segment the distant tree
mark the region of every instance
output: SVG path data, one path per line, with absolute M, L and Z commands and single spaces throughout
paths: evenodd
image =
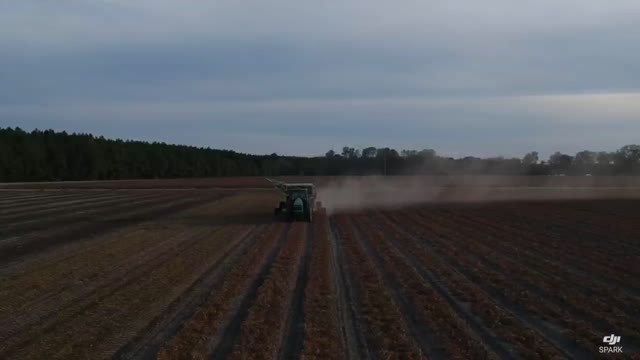
M 418 155 L 424 159 L 429 160 L 434 159 L 437 155 L 436 151 L 432 149 L 424 149 L 420 151 L 419 151 Z
M 561 152 L 557 152 L 551 155 L 548 162 L 550 169 L 553 174 L 565 174 L 569 173 L 573 160 L 572 156 L 560 153 Z
M 363 149 L 362 150 L 362 157 L 365 158 L 372 158 L 376 157 L 377 152 L 377 148 L 373 147 L 368 147 Z
M 614 155 L 615 168 L 617 173 L 634 174 L 640 173 L 640 145 L 625 145 L 617 151 Z
M 398 158 L 399 156 L 398 152 L 394 149 L 393 149 L 387 147 L 383 148 L 378 148 L 377 151 L 376 157 L 380 158 L 385 156 L 389 158 Z
M 585 151 L 577 152 L 573 160 L 572 166 L 574 174 L 590 174 L 594 172 L 597 159 L 597 153 L 592 151 Z
M 360 154 L 359 150 L 356 149 L 352 147 L 344 146 L 342 150 L 342 156 L 346 158 L 351 159 L 358 158 Z
M 539 162 L 539 155 L 537 151 L 533 151 L 526 154 L 521 161 L 521 165 L 525 174 L 531 175 L 535 175 L 540 173 L 541 169 Z
M 537 151 L 533 151 L 526 154 L 525 155 L 522 160 L 522 164 L 525 166 L 530 166 L 534 164 L 537 164 L 539 160 L 539 156 Z
M 599 164 L 607 164 L 607 165 L 611 164 L 614 160 L 614 156 L 613 154 L 608 152 L 602 151 L 603 152 L 598 152 L 596 156 L 596 162 Z
M 401 150 L 400 155 L 402 157 L 407 158 L 414 157 L 418 155 L 418 151 L 416 150 Z
M 310 157 L 282 156 L 275 153 L 257 156 L 226 150 L 116 139 L 112 140 L 87 134 L 71 134 L 49 130 L 35 130 L 27 132 L 19 128 L 0 128 L 0 181 L 96 180 L 101 179 L 202 177 L 219 176 L 270 176 L 311 175 L 426 174 L 507 174 L 521 173 L 523 168 L 530 175 L 564 174 L 640 174 L 640 145 L 626 145 L 614 153 L 582 151 L 574 157 L 559 153 L 552 154 L 548 162 L 540 161 L 536 152 L 527 153 L 522 159 L 497 157 L 488 159 L 470 156 L 456 159 L 437 155 L 433 149 L 427 149 L 417 152 L 413 150 L 403 150 L 400 154 L 395 149 L 368 147 L 360 150 L 347 146 L 342 149 L 342 156 L 331 149 L 324 156 Z
M 640 145 L 636 145 L 634 144 L 632 145 L 626 145 L 620 148 L 617 152 L 618 154 L 622 155 L 623 158 L 628 160 L 634 163 L 636 163 L 640 162 Z
M 378 148 L 377 151 L 376 158 L 381 166 L 382 173 L 385 175 L 390 175 L 397 174 L 401 168 L 402 160 L 396 150 L 386 147 L 384 148 Z
M 593 167 L 593 173 L 600 175 L 609 175 L 613 174 L 614 170 L 614 154 L 606 151 L 596 152 L 595 163 Z

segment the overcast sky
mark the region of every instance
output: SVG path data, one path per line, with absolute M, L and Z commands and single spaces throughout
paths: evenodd
M 640 0 L 547 0 L 531 1 L 497 0 L 473 1 L 441 0 L 433 1 L 331 0 L 318 2 L 278 0 L 261 1 L 69 0 L 47 1 L 18 0 L 0 2 L 0 126 L 89 132 L 106 136 L 225 148 L 245 152 L 314 155 L 344 146 L 388 146 L 400 149 L 433 148 L 448 155 L 518 156 L 535 149 L 545 156 L 554 151 L 613 150 L 640 139 Z

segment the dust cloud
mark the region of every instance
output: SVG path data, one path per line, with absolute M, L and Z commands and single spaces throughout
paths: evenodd
M 567 177 L 491 176 L 396 176 L 390 177 L 371 176 L 367 177 L 357 177 L 335 178 L 318 187 L 318 198 L 329 213 L 358 210 L 368 208 L 397 208 L 426 203 L 506 201 L 513 200 L 543 200 L 617 198 L 640 198 L 640 178 L 623 179 L 579 177 Z

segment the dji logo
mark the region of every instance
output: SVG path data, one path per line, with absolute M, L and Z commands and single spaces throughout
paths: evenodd
M 603 343 L 610 345 L 611 346 L 603 346 L 599 347 L 600 354 L 601 353 L 622 353 L 622 346 L 612 346 L 621 342 L 621 336 L 616 336 L 614 334 L 606 336 L 603 339 Z
M 620 336 L 616 336 L 612 334 L 613 335 L 606 336 L 603 338 L 603 342 L 610 345 L 614 345 L 620 342 L 621 341 L 621 337 Z

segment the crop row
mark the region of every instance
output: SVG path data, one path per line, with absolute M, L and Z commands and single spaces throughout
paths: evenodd
M 229 357 L 231 359 L 273 359 L 278 355 L 286 327 L 289 306 L 292 301 L 291 297 L 300 269 L 300 263 L 305 241 L 305 227 L 303 223 L 294 223 L 287 235 L 286 241 L 280 253 L 276 259 L 266 279 L 258 290 L 257 298 L 249 310 L 248 315 L 242 325 L 239 339 L 236 339 L 233 350 Z
M 4 219 L 33 212 L 45 211 L 60 206 L 70 206 L 87 201 L 97 201 L 107 199 L 122 197 L 132 197 L 142 195 L 145 193 L 111 192 L 97 192 L 85 193 L 65 193 L 64 195 L 52 196 L 45 196 L 33 199 L 18 199 L 0 204 L 0 218 Z
M 96 244 L 68 256 L 26 264 L 31 265 L 6 277 L 0 289 L 0 341 L 4 340 L 4 334 L 18 324 L 23 327 L 32 321 L 58 309 L 67 302 L 72 302 L 76 299 L 83 298 L 102 285 L 111 283 L 148 263 L 171 255 L 179 245 L 183 244 L 183 238 L 192 232 L 182 229 L 165 230 L 161 233 L 154 229 L 139 229 L 114 237 L 100 239 Z
M 162 216 L 173 213 L 208 202 L 214 202 L 227 195 L 220 193 L 210 193 L 206 195 L 192 194 L 188 195 L 184 194 L 163 195 L 152 199 L 130 201 L 119 205 L 102 208 L 98 205 L 96 209 L 87 212 L 79 211 L 68 214 L 61 210 L 59 214 L 48 217 L 40 218 L 14 226 L 10 225 L 0 226 L 0 263 L 14 261 L 36 253 L 42 253 L 55 247 L 91 238 L 128 225 L 133 225 Z
M 326 213 L 318 213 L 314 218 L 312 229 L 312 255 L 309 269 L 309 279 L 305 292 L 304 315 L 304 329 L 303 358 L 308 359 L 341 359 L 345 357 L 340 334 L 337 313 L 336 285 L 332 277 L 332 256 L 331 245 L 327 231 L 328 227 Z
M 109 356 L 159 313 L 217 260 L 223 249 L 233 244 L 243 230 L 238 226 L 229 226 L 217 231 L 205 231 L 199 234 L 193 234 L 179 244 L 169 257 L 156 257 L 150 262 L 119 278 L 96 289 L 87 296 L 60 309 L 54 316 L 48 317 L 10 340 L 16 344 L 9 349 L 22 349 L 8 357 L 40 358 L 45 354 L 50 358 L 98 357 Z
M 26 214 L 6 221 L 5 228 L 1 231 L 11 234 L 47 228 L 53 225 L 57 226 L 76 222 L 93 218 L 107 214 L 117 214 L 136 206 L 153 206 L 157 204 L 164 204 L 170 201 L 185 199 L 184 197 L 174 193 L 158 193 L 141 196 L 126 197 L 103 200 L 95 203 L 91 202 L 85 202 L 68 207 L 56 207 L 50 216 L 40 216 L 37 212 L 33 214 Z
M 29 191 L 18 191 L 14 192 L 0 192 L 0 214 L 3 214 L 17 206 L 20 206 L 34 204 L 38 204 L 43 202 L 63 200 L 77 198 L 87 195 L 86 193 L 66 192 L 51 192 Z
M 582 282 L 577 278 L 598 280 L 606 283 L 619 281 L 628 285 L 634 284 L 634 276 L 623 272 L 615 271 L 611 266 L 611 261 L 605 266 L 582 260 L 582 254 L 597 252 L 595 246 L 579 246 L 571 250 L 564 248 L 568 242 L 579 242 L 581 238 L 578 234 L 567 234 L 563 239 L 553 240 L 536 231 L 539 226 L 553 227 L 553 221 L 546 225 L 527 222 L 516 223 L 505 213 L 480 214 L 454 211 L 443 212 L 435 211 L 418 211 L 421 217 L 435 221 L 450 223 L 451 227 L 464 226 L 475 232 L 480 228 L 485 236 L 512 240 L 502 242 L 501 246 L 508 252 L 515 252 L 516 255 L 524 257 L 531 261 L 533 267 L 544 264 L 544 268 L 554 267 L 554 274 L 560 274 L 568 279 L 575 276 L 570 282 Z
M 612 322 L 611 326 L 620 326 L 619 322 L 624 322 L 628 311 L 639 316 L 638 309 L 635 305 L 639 301 L 637 297 L 601 284 L 585 276 L 576 276 L 570 273 L 559 263 L 549 261 L 540 256 L 533 255 L 535 249 L 515 248 L 513 237 L 507 236 L 508 232 L 496 232 L 490 228 L 478 232 L 479 227 L 475 225 L 468 226 L 461 218 L 444 217 L 432 217 L 431 224 L 447 225 L 442 230 L 452 232 L 449 237 L 458 241 L 473 240 L 471 247 L 472 251 L 486 250 L 482 255 L 489 261 L 502 258 L 512 263 L 513 271 L 518 271 L 520 278 L 538 282 L 552 297 L 556 296 L 567 305 L 572 306 L 594 316 L 599 316 L 602 321 L 609 322 L 619 319 L 618 323 Z M 423 224 L 425 219 L 413 219 L 419 224 Z M 519 258 L 518 263 L 513 263 L 509 258 Z M 505 251 L 508 257 L 501 257 L 501 251 Z M 478 234 L 483 234 L 482 238 L 478 239 Z M 496 249 L 502 250 L 496 254 Z M 562 275 L 561 279 L 556 275 Z
M 228 324 L 228 314 L 238 311 L 236 299 L 243 297 L 258 274 L 261 268 L 268 266 L 268 255 L 276 246 L 277 241 L 282 236 L 284 225 L 278 224 L 270 227 L 260 235 L 254 246 L 247 248 L 245 253 L 239 257 L 238 261 L 224 278 L 221 284 L 212 291 L 206 300 L 189 320 L 184 323 L 176 335 L 170 341 L 165 344 L 158 354 L 158 359 L 174 359 L 205 358 L 210 352 L 212 347 L 222 335 L 221 333 Z
M 64 208 L 66 213 L 76 209 L 90 208 L 92 204 L 100 204 L 101 206 L 118 203 L 123 200 L 130 200 L 156 197 L 168 193 L 156 192 L 100 192 L 98 193 L 83 193 L 68 195 L 62 198 L 45 198 L 31 203 L 21 204 L 11 203 L 0 211 L 0 220 L 6 222 L 10 221 L 14 222 L 18 220 L 41 217 L 46 214 L 51 214 L 57 211 L 60 212 L 60 208 Z
M 523 325 L 532 326 L 552 339 L 560 347 L 564 346 L 562 341 L 570 343 L 576 341 L 583 349 L 592 348 L 597 345 L 594 341 L 598 338 L 597 333 L 592 327 L 590 323 L 578 320 L 556 305 L 550 298 L 541 296 L 535 287 L 541 281 L 536 279 L 530 282 L 530 278 L 520 278 L 521 273 L 520 269 L 507 266 L 508 262 L 500 258 L 490 250 L 462 239 L 462 233 L 454 236 L 434 224 L 425 225 L 418 227 L 406 226 L 407 230 L 417 236 L 428 238 L 433 250 L 471 280 L 500 302 L 502 306 L 513 310 L 524 321 L 528 323 Z M 571 331 L 571 338 L 554 339 L 553 333 L 546 328 L 537 326 L 536 318 L 541 318 L 548 322 Z
M 525 358 L 561 358 L 564 354 L 547 342 L 545 338 L 522 322 L 488 295 L 483 288 L 471 281 L 448 264 L 448 259 L 444 260 L 432 251 L 428 251 L 411 237 L 403 235 L 404 231 L 385 219 L 381 219 L 377 222 L 388 226 L 391 230 L 392 241 L 405 249 L 406 253 L 416 259 L 419 264 L 428 265 L 428 269 L 439 282 L 443 284 L 457 301 L 469 304 L 472 313 L 480 319 L 482 325 L 488 329 L 498 337 L 509 343 L 514 353 Z M 456 257 L 455 253 L 450 256 Z
M 600 229 L 592 216 L 586 215 L 579 216 L 570 211 L 557 209 L 547 206 L 537 205 L 530 208 L 526 206 L 515 207 L 511 206 L 487 211 L 482 214 L 478 211 L 469 218 L 476 220 L 480 219 L 524 236 L 529 236 L 538 241 L 542 240 L 558 254 L 569 257 L 574 254 L 580 253 L 586 247 L 593 251 L 585 252 L 582 257 L 577 257 L 573 260 L 588 260 L 588 263 L 595 263 L 607 267 L 611 267 L 610 259 L 613 255 L 620 261 L 624 262 L 631 251 L 636 251 L 629 230 L 620 232 L 619 226 L 624 224 L 614 218 L 610 218 L 606 229 Z M 631 231 L 637 234 L 637 229 Z M 457 212 L 458 216 L 463 212 Z M 567 238 L 573 240 L 567 242 Z
M 363 326 L 367 347 L 376 358 L 390 358 L 419 359 L 423 357 L 423 353 L 414 341 L 402 319 L 402 314 L 395 303 L 389 289 L 384 286 L 384 282 L 371 259 L 356 237 L 346 216 L 338 215 L 335 221 L 337 233 L 349 263 L 353 289 L 358 313 L 358 320 Z
M 388 272 L 399 289 L 402 299 L 408 302 L 412 314 L 406 314 L 415 317 L 419 324 L 425 325 L 429 328 L 416 336 L 429 339 L 426 352 L 441 353 L 447 358 L 458 359 L 481 358 L 498 358 L 497 354 L 485 346 L 480 338 L 456 312 L 430 280 L 423 278 L 416 268 L 391 244 L 392 239 L 387 238 L 361 215 L 353 219 L 359 232 L 363 234 L 363 241 L 369 243 L 372 248 L 371 257 L 380 259 L 380 269 Z M 395 287 L 391 282 L 388 287 Z

